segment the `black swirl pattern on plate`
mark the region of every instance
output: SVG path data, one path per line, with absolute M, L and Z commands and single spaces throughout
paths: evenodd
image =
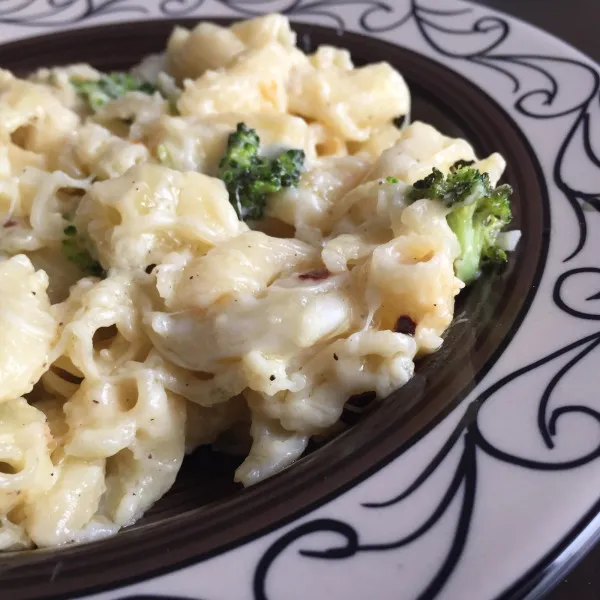
M 600 425 L 600 412 L 582 403 L 557 405 L 553 397 L 557 386 L 585 361 L 596 360 L 600 337 L 599 331 L 580 338 L 509 374 L 482 391 L 470 405 L 442 448 L 410 486 L 390 498 L 376 499 L 361 506 L 363 511 L 384 511 L 409 499 L 439 470 L 447 468 L 446 457 L 456 454 L 451 481 L 427 519 L 411 533 L 375 543 L 363 542 L 360 531 L 351 524 L 335 519 L 313 519 L 292 528 L 270 546 L 257 564 L 253 582 L 253 597 L 257 600 L 275 600 L 268 592 L 269 577 L 279 557 L 298 541 L 308 542 L 298 553 L 307 560 L 343 560 L 363 554 L 388 552 L 409 546 L 433 528 L 448 511 L 451 504 L 458 501 L 460 506 L 452 540 L 446 555 L 419 596 L 419 600 L 435 599 L 457 566 L 468 539 L 477 496 L 477 462 L 481 452 L 515 468 L 560 472 L 586 464 L 600 457 L 600 442 L 568 460 L 553 460 L 551 454 L 561 433 L 567 430 L 565 416 L 579 415 Z M 467 61 L 497 73 L 510 82 L 514 96 L 514 107 L 524 118 L 550 122 L 569 119 L 569 131 L 556 151 L 553 167 L 554 182 L 572 209 L 579 231 L 575 247 L 563 260 L 570 261 L 582 254 L 588 240 L 588 217 L 600 209 L 600 159 L 594 144 L 593 126 L 600 115 L 599 95 L 600 77 L 597 70 L 585 61 L 556 56 L 512 53 L 502 50 L 511 35 L 511 23 L 499 16 L 481 16 L 471 7 L 440 10 L 427 7 L 419 0 L 400 2 L 372 0 L 216 0 L 237 16 L 250 17 L 270 12 L 279 12 L 295 17 L 320 17 L 342 30 L 346 27 L 343 6 L 361 7 L 359 23 L 365 33 L 379 33 L 398 30 L 409 22 L 414 23 L 428 46 L 440 56 Z M 502 402 L 508 386 L 518 386 L 541 367 L 553 367 L 554 375 L 538 392 L 535 428 L 549 454 L 545 458 L 524 455 L 494 441 L 478 418 L 496 402 Z M 75 23 L 111 13 L 147 14 L 146 3 L 127 0 L 17 0 L 0 7 L 0 23 L 28 26 L 54 26 L 58 23 Z M 555 304 L 568 317 L 590 321 L 600 320 L 600 310 L 595 303 L 600 300 L 600 270 L 595 265 L 567 270 L 556 279 L 553 296 Z M 204 5 L 204 0 L 162 0 L 158 6 L 165 16 L 188 16 Z M 570 158 L 582 150 L 588 162 L 579 171 L 593 174 L 588 182 L 581 182 L 569 169 Z M 316 550 L 308 546 L 310 535 L 323 532 L 333 534 L 339 542 L 329 548 Z M 586 81 L 575 89 L 560 84 L 560 78 L 571 72 L 576 72 L 578 81 Z M 138 596 L 126 596 L 130 600 L 186 600 L 170 596 Z M 577 298 L 578 289 L 593 289 L 584 297 Z M 470 44 L 454 44 L 458 38 Z
M 0 23 L 23 26 L 54 27 L 58 25 L 71 24 L 93 19 L 102 16 L 119 13 L 142 16 L 148 13 L 148 7 L 142 2 L 132 2 L 128 0 L 46 0 L 42 2 L 35 0 L 5 0 L 0 6 Z
M 594 267 L 583 267 L 567 271 L 560 276 L 557 280 L 553 294 L 554 302 L 565 312 L 570 315 L 579 319 L 592 320 L 600 320 L 600 268 Z M 574 302 L 565 297 L 572 285 L 573 295 L 577 294 L 577 288 L 587 287 L 592 292 L 589 296 L 585 295 L 577 299 L 578 301 Z

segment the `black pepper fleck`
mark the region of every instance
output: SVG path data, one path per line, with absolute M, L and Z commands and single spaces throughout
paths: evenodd
M 271 380 L 269 381 L 274 381 L 276 379 L 275 375 L 271 375 L 269 379 Z
M 339 360 L 339 358 L 337 354 L 335 352 L 333 355 L 334 360 L 337 361 Z
M 151 264 L 146 267 L 145 271 L 147 274 L 151 274 L 154 269 L 157 265 L 155 264 Z

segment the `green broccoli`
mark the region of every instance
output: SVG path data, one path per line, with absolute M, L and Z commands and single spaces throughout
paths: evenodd
M 274 159 L 259 156 L 260 140 L 256 132 L 244 123 L 239 123 L 235 131 L 229 137 L 226 151 L 219 164 L 219 176 L 224 182 L 228 191 L 230 201 L 241 220 L 257 220 L 262 217 L 268 194 L 280 191 L 283 188 L 297 186 L 305 157 L 304 150 L 287 150 Z
M 79 95 L 85 100 L 92 111 L 96 112 L 104 105 L 111 100 L 119 98 L 129 92 L 138 91 L 151 95 L 158 90 L 151 84 L 140 80 L 128 73 L 124 72 L 113 72 L 111 73 L 102 75 L 98 80 L 83 80 L 72 78 L 71 83 Z
M 503 185 L 493 188 L 487 173 L 482 173 L 472 166 L 472 162 L 459 161 L 451 169 L 447 176 L 434 167 L 431 174 L 414 184 L 409 193 L 409 199 L 413 201 L 424 198 L 442 201 L 450 210 L 446 218 L 449 225 L 459 240 L 461 253 L 454 263 L 455 275 L 468 285 L 479 276 L 481 268 L 488 266 L 498 266 L 507 263 L 507 253 L 497 244 L 499 232 L 512 220 L 510 201 L 512 189 L 509 185 Z
M 100 263 L 92 257 L 88 251 L 83 247 L 81 241 L 77 236 L 77 228 L 73 225 L 68 225 L 64 230 L 65 237 L 62 242 L 62 251 L 64 256 L 71 262 L 77 265 L 85 274 L 103 278 L 106 274 Z

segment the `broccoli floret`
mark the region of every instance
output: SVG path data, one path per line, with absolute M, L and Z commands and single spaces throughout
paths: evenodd
M 277 179 L 281 181 L 281 187 L 297 187 L 303 167 L 305 158 L 305 154 L 303 150 L 292 149 L 284 152 L 275 160 L 271 162 L 273 174 Z
M 431 174 L 414 184 L 409 196 L 412 201 L 424 198 L 442 201 L 450 210 L 446 218 L 450 227 L 457 237 L 461 248 L 461 253 L 454 263 L 455 275 L 467 285 L 478 277 L 483 267 L 504 265 L 507 261 L 506 252 L 497 245 L 498 234 L 512 219 L 510 200 L 512 189 L 509 185 L 503 185 L 493 188 L 486 173 L 482 173 L 464 161 L 458 161 L 446 176 L 434 167 Z
M 77 228 L 73 225 L 68 225 L 64 230 L 65 237 L 62 242 L 62 251 L 64 256 L 70 261 L 77 265 L 85 274 L 103 278 L 106 274 L 100 263 L 92 257 L 88 251 L 83 247 L 81 241 L 77 236 Z
M 450 173 L 446 177 L 439 169 L 433 168 L 432 173 L 423 179 L 414 183 L 409 197 L 413 200 L 424 198 L 441 200 L 448 206 L 452 206 L 457 203 L 468 203 L 471 199 L 487 193 L 491 190 L 488 174 L 479 172 L 464 161 L 460 161 L 451 168 Z
M 229 137 L 226 151 L 219 164 L 219 176 L 226 185 L 231 203 L 241 220 L 257 220 L 262 217 L 268 194 L 278 192 L 283 188 L 297 186 L 304 162 L 305 154 L 303 150 L 289 150 L 272 159 L 259 156 L 260 140 L 256 132 L 243 123 L 239 123 L 235 131 Z
M 108 102 L 112 100 L 120 97 L 131 91 L 138 91 L 151 95 L 158 90 L 151 84 L 140 80 L 128 73 L 122 72 L 115 72 L 103 75 L 97 80 L 81 80 L 74 78 L 71 79 L 71 83 L 79 95 L 85 100 L 92 111 L 95 112 Z

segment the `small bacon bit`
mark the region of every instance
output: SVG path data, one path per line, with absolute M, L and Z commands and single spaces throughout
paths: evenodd
M 416 323 L 408 316 L 404 315 L 399 317 L 396 323 L 395 328 L 395 332 L 404 334 L 414 336 L 416 329 Z
M 3 224 L 3 228 L 9 228 L 17 226 L 17 221 L 9 218 L 10 219 L 6 219 Z
M 328 278 L 332 274 L 325 268 L 320 268 L 322 269 L 317 269 L 297 275 L 300 280 L 309 280 L 318 281 L 323 280 Z

